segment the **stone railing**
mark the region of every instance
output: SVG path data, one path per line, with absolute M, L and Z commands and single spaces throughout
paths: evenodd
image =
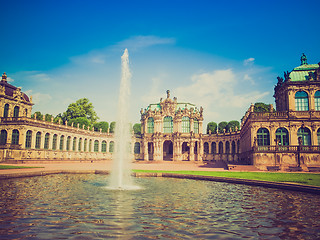
M 313 153 L 320 153 L 320 146 L 316 146 L 317 145 L 313 146 L 254 146 L 253 148 L 253 152 L 264 152 L 268 153 L 273 152 L 290 152 Z

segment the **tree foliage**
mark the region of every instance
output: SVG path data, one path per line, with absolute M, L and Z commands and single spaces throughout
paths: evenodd
M 83 128 L 83 125 L 86 130 L 88 126 L 91 127 L 91 122 L 85 117 L 77 117 L 79 118 L 74 118 L 69 121 L 68 124 L 70 127 L 73 124 L 74 127 L 77 127 L 79 123 L 79 127 L 79 128 Z
M 98 119 L 98 117 L 94 109 L 93 105 L 89 101 L 87 98 L 83 98 L 78 100 L 74 103 L 71 103 L 68 107 L 66 111 L 66 112 L 63 113 L 62 118 L 65 122 L 66 119 L 68 122 L 72 119 L 75 119 L 83 117 L 87 118 L 91 124 L 94 124 Z
M 139 134 L 140 136 L 141 132 L 141 124 L 139 123 L 137 123 L 133 125 L 134 134 Z
M 110 133 L 114 133 L 115 129 L 116 121 L 115 123 L 114 121 L 110 123 L 110 127 L 109 131 Z
M 254 104 L 254 112 L 269 112 L 270 110 L 270 106 L 271 105 L 260 102 L 258 102 Z
M 31 118 L 35 118 L 35 114 L 36 115 L 36 119 L 39 120 L 43 120 L 43 116 L 41 112 L 39 111 L 36 112 L 31 115 Z
M 207 134 L 209 134 L 209 130 L 211 130 L 211 133 L 216 133 L 217 129 L 217 123 L 213 122 L 209 122 L 207 125 Z
M 218 125 L 218 129 L 219 133 L 223 133 L 224 132 L 223 129 L 227 129 L 226 128 L 228 124 L 228 122 L 224 121 L 220 122 Z
M 102 121 L 100 122 L 94 123 L 94 124 L 93 126 L 95 131 L 100 131 L 101 128 L 102 130 L 102 132 L 108 132 L 109 126 L 108 122 Z
M 240 129 L 240 125 L 239 121 L 233 120 L 229 122 L 228 123 L 228 124 L 226 128 L 226 131 L 229 132 L 231 127 L 232 131 L 236 131 L 236 129 L 238 130 Z

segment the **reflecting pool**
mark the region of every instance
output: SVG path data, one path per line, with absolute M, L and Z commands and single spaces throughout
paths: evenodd
M 38 177 L 4 180 L 0 180 L 0 239 L 174 239 L 319 239 L 320 217 L 320 199 L 318 195 L 234 184 L 183 179 L 155 178 L 139 178 L 135 179 L 141 190 L 129 191 L 108 190 L 108 175 L 63 174 Z

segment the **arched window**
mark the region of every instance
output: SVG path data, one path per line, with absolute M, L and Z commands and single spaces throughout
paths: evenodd
M 101 150 L 101 152 L 106 152 L 107 150 L 107 145 L 106 141 L 102 141 Z
M 94 142 L 94 152 L 99 152 L 99 142 L 100 141 L 96 140 Z
M 63 134 L 60 138 L 60 145 L 59 149 L 61 150 L 65 150 L 63 149 L 64 147 L 64 136 Z
M 235 141 L 232 141 L 232 154 L 235 154 L 236 152 L 236 146 Z
M 183 118 L 182 116 L 182 133 L 189 133 L 190 131 L 190 121 L 189 117 L 184 116 Z
M 147 121 L 147 133 L 154 133 L 154 119 L 151 117 L 149 117 Z
M 209 146 L 208 142 L 205 142 L 204 145 L 204 153 L 208 154 L 209 152 Z
M 13 117 L 17 118 L 18 116 L 19 118 L 19 107 L 17 106 L 14 107 L 14 112 Z
M 36 140 L 35 147 L 36 149 L 40 149 L 41 143 L 41 132 L 37 132 L 36 135 Z
M 69 136 L 67 137 L 66 150 L 69 151 L 70 150 L 71 138 L 71 136 Z
M 75 151 L 76 151 L 76 137 L 74 137 L 73 140 L 72 150 Z
M 195 118 L 194 121 L 194 133 L 199 133 L 199 123 L 198 119 Z
M 216 144 L 217 143 L 213 142 L 211 144 L 211 153 L 214 154 L 216 153 Z
M 266 146 L 270 145 L 270 135 L 268 129 L 264 128 L 260 128 L 259 130 L 258 128 L 257 135 L 257 145 L 260 146 Z
M 296 111 L 307 111 L 309 110 L 308 95 L 306 92 L 302 91 L 298 91 L 297 93 L 296 91 L 295 97 L 295 101 Z
M 84 142 L 84 152 L 88 151 L 87 150 L 87 139 L 85 139 Z
M 5 104 L 4 109 L 3 117 L 6 118 L 8 117 L 9 111 L 9 104 Z
M 15 128 L 12 132 L 12 144 L 14 145 L 18 145 L 19 143 L 19 131 L 16 129 Z
M 92 139 L 90 139 L 89 142 L 89 152 L 92 152 Z
M 134 149 L 134 153 L 136 154 L 140 154 L 140 143 L 139 142 L 135 142 Z
M 50 134 L 48 133 L 46 133 L 45 136 L 44 149 L 48 149 L 49 147 L 49 140 Z
M 320 127 L 317 132 L 317 137 L 319 147 L 320 145 Z
M 78 147 L 78 151 L 81 151 L 82 149 L 82 138 L 79 139 Z
M 289 145 L 289 134 L 287 129 L 285 128 L 278 128 L 276 131 L 276 138 L 279 144 L 279 145 L 283 145 L 284 146 Z
M 299 140 L 300 136 L 302 140 L 302 145 L 311 145 L 311 133 L 309 129 L 305 127 L 304 128 L 300 127 L 302 128 L 299 128 L 297 134 Z
M 226 147 L 225 145 L 226 149 L 226 153 L 229 154 L 230 152 L 230 144 L 228 140 L 226 143 Z
M 320 111 L 320 91 L 317 91 L 314 96 L 315 102 L 315 109 L 316 111 Z
M 223 154 L 223 143 L 221 142 L 219 142 L 219 154 Z
M 173 120 L 171 116 L 166 116 L 165 118 L 164 116 L 163 128 L 163 132 L 166 133 L 172 133 L 173 131 Z
M 109 152 L 112 153 L 114 152 L 114 143 L 112 140 L 109 144 Z
M 52 150 L 56 150 L 57 146 L 57 134 L 54 134 L 53 137 L 52 146 Z
M 7 142 L 7 131 L 5 130 L 1 130 L 0 137 L 0 145 L 5 145 Z
M 29 130 L 26 132 L 26 136 L 25 147 L 26 149 L 30 149 L 31 148 L 32 136 L 32 132 L 33 131 Z

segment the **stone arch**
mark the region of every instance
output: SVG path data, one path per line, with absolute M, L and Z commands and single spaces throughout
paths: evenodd
M 204 146 L 204 152 L 205 154 L 209 154 L 209 146 L 208 142 L 205 142 L 203 148 Z
M 57 148 L 57 134 L 55 134 L 53 135 L 52 144 L 52 150 L 56 150 Z
M 18 130 L 16 129 L 15 128 L 12 132 L 11 144 L 14 145 L 19 145 L 19 135 L 20 135 Z
M 298 139 L 301 139 L 302 142 L 300 143 L 303 145 L 311 145 L 311 130 L 310 132 L 309 128 L 305 127 L 302 127 L 298 129 L 297 134 Z
M 270 144 L 270 134 L 268 129 L 266 128 L 259 128 L 257 132 L 257 145 L 260 146 L 269 146 Z
M 107 143 L 104 139 L 101 144 L 101 152 L 105 152 L 104 153 L 107 151 Z
M 3 129 L 2 131 L 1 129 L 0 136 L 0 145 L 6 145 L 7 143 L 7 131 Z
M 42 135 L 40 131 L 39 130 L 36 134 L 36 138 L 35 147 L 36 149 L 40 149 L 41 147 L 41 136 L 42 138 L 41 134 Z
M 163 160 L 172 160 L 173 154 L 173 142 L 170 140 L 166 140 L 165 142 L 164 140 L 163 147 Z
M 139 142 L 135 142 L 134 147 L 134 154 L 140 154 L 140 143 Z
M 5 118 L 9 117 L 9 104 L 7 104 L 9 103 L 5 104 L 4 108 L 3 117 Z
M 99 152 L 99 142 L 100 141 L 96 140 L 94 142 L 94 152 Z
M 25 147 L 26 149 L 30 149 L 32 146 L 32 131 L 30 130 L 29 129 L 26 133 Z
M 223 148 L 223 142 L 220 141 L 219 144 L 219 148 L 218 152 L 219 154 L 223 154 L 224 153 Z
M 153 160 L 154 148 L 154 143 L 152 142 L 148 142 L 148 160 Z
M 44 145 L 44 149 L 49 149 L 49 146 L 50 134 L 48 133 L 45 134 Z
M 216 142 L 212 142 L 211 145 L 211 152 L 212 154 L 216 154 L 217 153 L 216 144 L 217 146 Z

